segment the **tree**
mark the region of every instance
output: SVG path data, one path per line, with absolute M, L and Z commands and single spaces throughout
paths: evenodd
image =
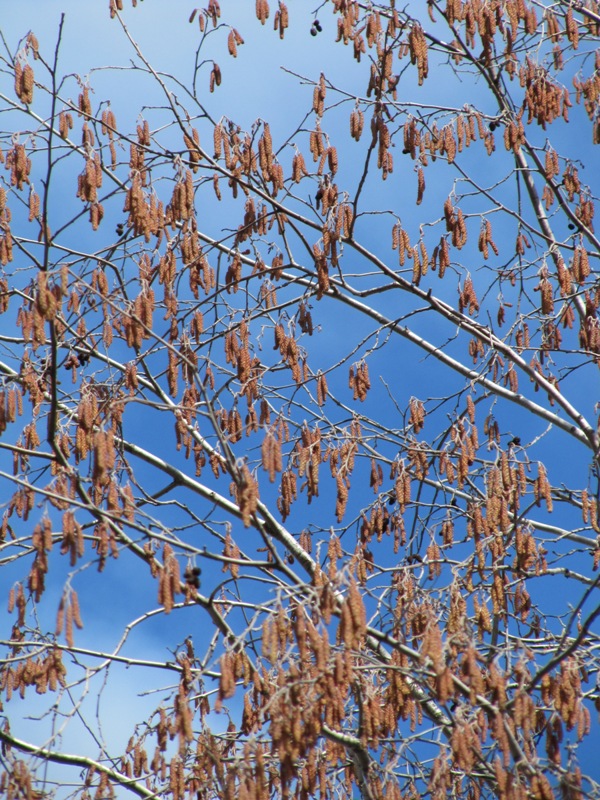
M 23 30 L 20 41 L 3 40 L 1 89 L 0 288 L 1 574 L 9 615 L 3 618 L 0 721 L 2 797 L 285 798 L 499 797 L 505 800 L 600 797 L 590 743 L 597 736 L 600 600 L 598 372 L 600 357 L 598 239 L 594 231 L 600 80 L 598 3 L 479 0 L 393 4 L 330 0 L 316 10 L 256 0 L 256 18 L 212 0 L 185 19 L 176 3 L 161 11 L 161 49 L 144 48 L 146 6 L 133 11 L 112 0 L 98 41 L 120 36 L 121 66 L 88 63 L 81 75 L 62 67 L 73 31 L 63 14 L 56 34 Z M 287 64 L 278 76 L 265 70 L 270 56 Z M 261 96 L 268 100 L 269 118 L 254 114 Z M 183 55 L 192 68 L 173 70 Z

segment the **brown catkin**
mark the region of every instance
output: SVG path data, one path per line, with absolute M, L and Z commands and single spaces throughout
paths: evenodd
M 423 168 L 419 167 L 417 173 L 417 184 L 418 188 L 416 205 L 420 205 L 423 199 L 425 188 L 425 180 Z
M 34 79 L 34 75 L 32 67 L 27 63 L 22 72 L 21 79 L 21 90 L 20 99 L 25 104 L 31 104 L 33 101 Z
M 319 373 L 317 381 L 317 402 L 319 406 L 323 406 L 326 401 L 328 392 L 328 388 L 327 384 L 326 377 L 323 373 Z
M 73 616 L 73 610 L 71 604 L 66 604 L 65 625 L 65 636 L 66 642 L 69 647 L 74 647 Z
M 80 609 L 78 596 L 76 591 L 72 589 L 70 600 L 73 613 L 73 620 L 78 629 L 84 628 L 80 613 Z
M 237 55 L 237 44 L 235 34 L 232 28 L 229 32 L 227 41 L 228 49 L 229 54 L 235 58 Z
M 350 119 L 350 129 L 351 137 L 357 142 L 360 140 L 364 126 L 364 114 L 360 108 L 356 108 L 351 112 Z

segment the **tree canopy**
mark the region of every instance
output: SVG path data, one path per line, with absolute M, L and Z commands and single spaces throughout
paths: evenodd
M 96 3 L 88 25 L 73 27 L 69 0 L 62 15 L 45 7 L 43 30 L 26 2 L 2 32 L 0 77 L 0 585 L 8 606 L 0 633 L 0 798 L 267 800 L 500 798 L 506 800 L 600 798 L 594 741 L 598 736 L 600 641 L 599 393 L 600 337 L 599 241 L 594 229 L 600 135 L 600 9 L 596 0 L 455 0 L 397 3 L 322 0 L 314 10 L 299 2 L 222 3 L 189 10 L 178 3 Z

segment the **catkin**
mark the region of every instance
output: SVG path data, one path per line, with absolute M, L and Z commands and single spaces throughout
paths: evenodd
M 417 173 L 417 199 L 416 204 L 420 205 L 423 199 L 425 188 L 425 180 L 423 168 L 419 167 Z
M 84 628 L 80 613 L 79 601 L 77 593 L 75 590 L 71 590 L 70 601 L 73 613 L 73 620 L 78 629 Z

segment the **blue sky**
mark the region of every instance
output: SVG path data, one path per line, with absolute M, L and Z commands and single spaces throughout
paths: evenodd
M 312 84 L 322 71 L 339 92 L 330 91 L 323 127 L 343 156 L 337 183 L 352 195 L 361 177 L 369 136 L 367 130 L 360 144 L 349 141 L 348 118 L 358 92 L 363 97 L 365 70 L 354 63 L 350 48 L 331 47 L 333 24 L 329 10 L 318 13 L 325 30 L 315 38 L 308 35 L 313 16 L 306 5 L 291 6 L 292 26 L 283 43 L 268 25 L 261 27 L 254 17 L 254 3 L 234 4 L 236 26 L 246 41 L 235 60 L 227 54 L 223 29 L 209 36 L 203 56 L 219 61 L 224 83 L 213 95 L 208 92 L 209 62 L 199 69 L 197 105 L 171 77 L 189 86 L 199 34 L 197 23 L 188 24 L 189 4 L 146 0 L 136 9 L 127 7 L 122 15 L 133 38 L 193 117 L 205 108 L 214 122 L 226 117 L 248 130 L 256 120 L 269 120 L 275 144 L 289 140 L 280 158 L 288 166 L 297 144 L 313 170 L 306 142 L 315 116 L 304 117 L 311 104 Z M 327 379 L 343 401 L 337 409 L 330 400 L 325 409 L 337 434 L 349 426 L 352 404 L 346 381 L 349 364 L 367 356 L 373 389 L 367 403 L 357 409 L 379 422 L 378 434 L 367 433 L 369 446 L 391 459 L 401 450 L 406 411 L 410 397 L 432 398 L 423 438 L 433 437 L 464 409 L 463 381 L 398 337 L 388 346 L 378 323 L 327 298 L 310 301 L 317 333 L 302 339 L 312 370 L 332 370 Z M 66 13 L 59 65 L 67 77 L 61 96 L 76 102 L 79 86 L 74 74 L 91 83 L 94 110 L 110 99 L 120 129 L 133 133 L 142 107 L 160 146 L 181 149 L 179 130 L 160 127 L 169 119 L 153 78 L 144 73 L 117 20 L 109 20 L 107 3 L 95 0 L 23 1 L 0 26 L 11 53 L 31 27 L 38 37 L 43 52 L 51 56 L 62 10 Z M 467 186 L 454 168 L 439 163 L 426 169 L 427 188 L 423 205 L 417 209 L 415 164 L 401 150 L 401 133 L 394 151 L 395 171 L 384 184 L 373 168 L 365 186 L 356 238 L 387 265 L 397 268 L 397 254 L 391 251 L 391 226 L 399 218 L 415 244 L 422 232 L 430 252 L 444 230 L 441 220 L 443 201 L 453 188 L 460 195 Z M 156 586 L 126 553 L 98 576 L 93 565 L 74 572 L 54 552 L 46 602 L 39 612 L 41 628 L 51 632 L 64 580 L 71 579 L 82 599 L 85 627 L 76 637 L 77 646 L 111 650 L 129 621 L 156 607 Z M 512 404 L 488 401 L 477 408 L 479 426 L 491 409 L 501 425 L 503 448 L 514 435 L 535 443 L 528 456 L 552 463 L 552 483 L 579 490 L 589 481 L 589 455 L 577 442 Z M 226 513 L 218 510 L 203 520 L 209 506 L 180 488 L 169 495 L 167 506 L 154 512 L 171 531 L 180 525 L 182 569 L 190 549 L 198 549 L 194 562 L 203 567 L 202 592 L 208 595 L 224 581 L 221 565 L 202 556 L 203 541 L 218 552 L 214 539 L 225 531 Z M 122 652 L 153 660 L 169 659 L 188 635 L 205 644 L 211 631 L 207 618 L 194 607 L 165 616 L 156 613 L 136 628 Z M 130 736 L 130 723 L 157 703 L 155 696 L 133 701 L 131 686 L 148 690 L 155 685 L 154 671 L 140 680 L 120 665 L 112 669 L 102 713 L 105 739 L 119 751 Z M 485 87 L 467 77 L 448 84 L 441 61 L 432 56 L 432 74 L 421 91 L 410 69 L 402 74 L 399 103 L 409 110 L 413 102 L 448 108 L 447 120 L 463 105 L 484 103 Z M 381 313 L 402 321 L 455 357 L 464 358 L 465 340 L 454 327 L 422 312 L 423 302 L 399 291 L 388 291 L 372 300 Z M 457 287 L 469 270 L 482 297 L 491 275 L 476 248 L 479 217 L 489 211 L 489 202 L 476 194 L 460 202 L 469 219 L 470 244 L 443 282 L 431 273 L 424 281 L 441 299 L 456 303 Z M 168 457 L 184 471 L 192 469 L 181 453 L 172 453 L 172 422 L 137 398 L 126 414 L 126 436 Z M 478 141 L 459 162 L 499 203 L 515 204 L 514 182 L 500 182 L 510 166 L 498 130 L 495 144 L 505 158 L 486 159 Z M 286 526 L 295 536 L 307 525 L 315 530 L 315 546 L 326 552 L 328 518 L 334 524 L 335 485 L 322 478 L 320 495 L 307 510 L 301 496 Z M 231 234 L 239 224 L 244 198 L 215 203 L 209 179 L 196 192 L 197 213 L 204 230 L 214 237 Z M 107 217 L 97 235 L 82 220 L 67 228 L 58 244 L 90 255 L 107 244 L 102 232 L 123 221 L 122 199 L 106 201 Z M 50 223 L 55 229 L 82 207 L 73 189 L 80 161 L 66 159 L 52 188 Z M 589 124 L 560 125 L 550 133 L 557 149 L 574 159 L 585 152 L 585 180 L 592 182 L 598 157 L 589 144 Z M 592 420 L 598 393 L 598 369 L 584 368 L 564 380 L 573 401 Z M 509 268 L 517 223 L 498 205 L 491 217 L 502 257 L 489 260 L 493 270 L 505 259 Z M 539 596 L 549 614 L 563 613 L 574 583 L 555 577 L 540 578 Z M 385 279 L 348 247 L 343 270 L 358 288 Z M 281 404 L 300 426 L 303 402 L 308 415 L 312 410 L 305 394 L 283 389 Z M 257 352 L 266 365 L 275 367 L 280 357 L 272 351 L 271 320 L 265 318 Z M 29 698 L 22 706 L 23 718 L 11 717 L 14 732 L 25 736 L 36 726 L 26 723 L 25 714 L 37 714 L 37 704 Z M 126 278 L 134 288 L 141 242 L 127 244 Z M 169 482 L 160 471 L 140 466 L 138 476 L 155 492 Z M 255 602 L 276 599 L 273 586 L 255 581 L 247 596 Z M 550 518 L 568 530 L 582 525 L 579 512 L 567 509 Z M 300 237 L 289 236 L 299 270 L 305 269 L 309 258 Z M 239 522 L 233 532 L 251 556 L 260 541 L 254 533 L 240 531 Z M 315 195 L 317 181 L 298 189 L 297 208 L 313 219 L 304 202 Z M 24 560 L 0 562 L 9 583 L 22 577 Z M 256 457 L 262 436 L 242 440 L 235 455 Z M 535 304 L 536 267 L 527 270 L 525 287 L 532 305 L 523 304 L 528 315 Z M 63 739 L 65 749 L 75 748 L 82 731 L 74 719 Z M 28 260 L 22 252 L 14 263 L 16 280 L 29 281 Z M 376 496 L 362 494 L 350 507 L 344 526 Z M 14 334 L 16 304 L 0 322 L 0 335 Z M 167 196 L 173 168 L 157 168 L 154 177 Z M 341 534 L 349 555 L 354 550 L 358 519 Z M 397 558 L 384 540 L 376 558 L 389 569 Z M 273 504 L 278 492 L 260 472 L 262 499 Z M 519 287 L 502 282 L 504 300 L 517 307 Z M 573 567 L 589 573 L 590 555 L 573 553 Z M 497 288 L 495 284 L 479 319 L 494 312 Z M 242 296 L 228 298 L 232 320 L 246 302 Z M 333 372 L 349 343 L 361 341 L 352 356 Z M 533 393 L 522 375 L 521 391 L 546 407 L 545 397 Z M 369 458 L 365 456 L 353 482 L 365 484 Z M 41 150 L 33 161 L 39 187 L 45 155 Z M 0 92 L 12 96 L 11 78 L 0 74 Z M 210 142 L 211 126 L 200 118 L 201 143 Z M 212 481 L 209 474 L 202 479 L 227 496 L 227 484 Z M 560 222 L 556 231 L 570 247 L 570 231 Z M 0 469 L 10 473 L 10 458 L 0 450 Z M 182 301 L 190 303 L 185 277 L 181 282 Z M 192 525 L 187 512 L 191 509 L 205 524 Z M 240 632 L 246 623 L 241 613 L 232 616 Z M 7 362 L 13 354 L 5 342 L 0 359 Z M 82 274 L 89 275 L 92 258 L 81 261 Z M 411 550 L 422 539 L 417 520 Z M 118 358 L 131 358 L 124 345 L 118 346 Z M 58 523 L 56 513 L 43 502 L 41 508 Z M 47 100 L 39 99 L 39 114 L 47 113 Z M 537 129 L 536 142 L 543 148 L 545 135 Z M 161 334 L 168 332 L 168 322 L 157 323 Z M 84 707 L 93 705 L 94 685 Z M 277 248 L 284 245 L 274 234 L 270 237 Z M 282 298 L 300 290 L 280 290 Z M 223 391 L 224 405 L 231 407 L 230 397 Z M 15 211 L 15 219 L 22 224 L 23 212 Z M 543 251 L 538 237 L 535 258 Z M 401 126 L 406 116 L 400 115 L 394 125 Z M 274 255 L 263 245 L 264 258 Z

